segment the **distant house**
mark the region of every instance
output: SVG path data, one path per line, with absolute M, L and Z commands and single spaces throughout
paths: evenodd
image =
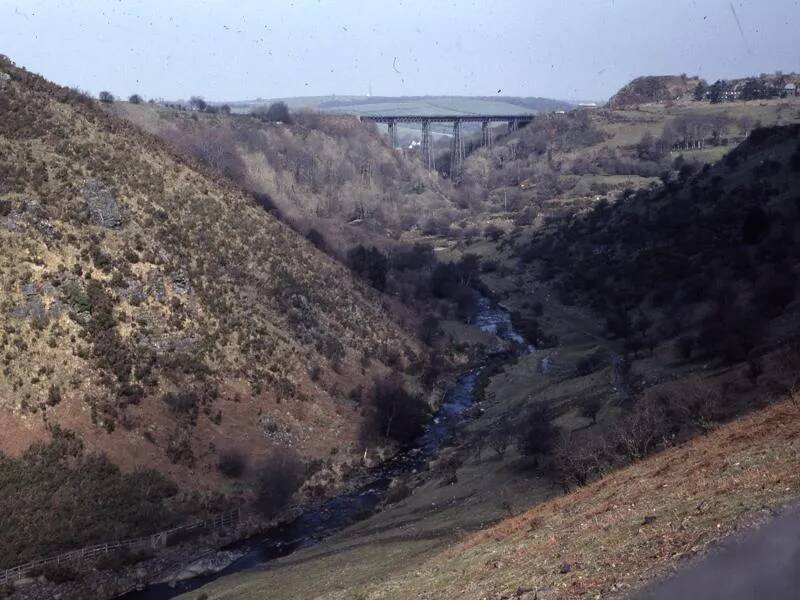
M 722 94 L 722 100 L 728 102 L 733 102 L 739 99 L 741 95 L 741 89 L 737 86 L 732 87 L 734 88 L 729 88 L 725 90 Z
M 783 91 L 786 96 L 800 96 L 800 90 L 798 90 L 797 84 L 793 83 L 789 83 L 784 86 Z

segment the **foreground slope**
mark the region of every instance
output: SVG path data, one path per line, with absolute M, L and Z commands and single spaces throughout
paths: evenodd
M 353 440 L 359 417 L 345 395 L 361 379 L 387 370 L 386 363 L 402 369 L 417 361 L 416 346 L 384 313 L 379 296 L 231 185 L 207 176 L 139 130 L 107 114 L 76 92 L 51 84 L 3 59 L 0 63 L 0 280 L 3 292 L 0 320 L 3 376 L 0 380 L 0 451 L 17 453 L 57 424 L 76 431 L 92 450 L 103 451 L 124 468 L 151 465 L 194 488 L 205 487 L 223 450 L 238 449 L 251 459 L 288 444 L 311 456 L 325 454 Z
M 588 594 L 625 595 L 627 591 L 668 572 L 674 564 L 699 553 L 742 526 L 770 515 L 771 510 L 800 498 L 800 412 L 796 397 L 732 423 L 706 436 L 622 470 L 562 498 L 550 501 L 475 535 L 430 561 L 424 568 L 377 586 L 383 592 L 373 597 L 417 598 L 422 592 L 445 598 L 498 598 L 518 590 L 541 590 L 539 597 L 577 598 Z
M 344 599 L 359 598 L 405 599 L 432 598 L 494 599 L 505 598 L 574 598 L 598 595 L 605 597 L 625 596 L 642 585 L 667 574 L 685 559 L 698 555 L 734 531 L 768 517 L 773 510 L 800 498 L 800 410 L 795 397 L 743 418 L 708 434 L 611 474 L 572 493 L 542 503 L 521 514 L 469 536 L 445 550 L 420 562 L 419 542 L 410 555 L 397 540 L 363 547 L 358 537 L 339 542 L 336 554 L 321 548 L 261 572 L 225 578 L 204 589 L 210 600 L 261 598 L 264 589 L 301 593 L 308 598 Z M 349 563 L 349 554 L 359 552 L 359 566 L 333 577 L 337 569 Z M 402 530 L 407 537 L 416 525 L 413 518 Z

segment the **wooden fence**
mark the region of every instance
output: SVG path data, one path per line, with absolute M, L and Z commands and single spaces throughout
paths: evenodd
M 101 557 L 122 550 L 132 551 L 155 550 L 167 547 L 171 537 L 179 536 L 181 537 L 204 531 L 231 529 L 237 526 L 241 519 L 240 509 L 231 511 L 225 512 L 208 519 L 162 531 L 149 536 L 105 543 L 79 549 L 48 558 L 35 560 L 0 572 L 0 585 L 10 583 L 26 577 L 31 571 L 54 565 L 72 565 L 96 560 Z

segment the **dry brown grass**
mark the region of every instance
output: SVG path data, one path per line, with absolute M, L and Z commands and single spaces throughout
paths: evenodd
M 539 598 L 569 598 L 623 595 L 667 573 L 680 562 L 698 554 L 744 526 L 764 518 L 774 508 L 796 500 L 800 494 L 800 413 L 795 402 L 786 400 L 694 440 L 619 471 L 563 497 L 543 503 L 522 514 L 476 534 L 433 559 L 415 573 L 397 576 L 371 590 L 369 598 L 502 598 L 520 588 L 541 591 Z M 570 564 L 570 572 L 561 574 L 563 564 Z M 645 517 L 656 517 L 652 523 L 645 524 Z
M 155 138 L 72 93 L 1 60 L 0 69 L 13 77 L 0 98 L 0 199 L 9 213 L 0 216 L 0 370 L 0 410 L 11 427 L 0 441 L 0 451 L 15 451 L 43 434 L 44 421 L 58 422 L 81 433 L 91 448 L 104 451 L 123 466 L 154 465 L 192 487 L 202 487 L 216 472 L 216 449 L 234 444 L 257 456 L 278 442 L 265 431 L 267 421 L 288 432 L 289 441 L 308 454 L 329 456 L 332 446 L 345 448 L 357 433 L 356 412 L 341 403 L 343 395 L 358 382 L 389 369 L 386 357 L 396 352 L 406 365 L 417 359 L 418 345 L 385 313 L 379 295 L 256 204 L 247 193 L 171 151 Z M 113 193 L 122 210 L 123 227 L 105 230 L 87 219 L 82 190 L 88 180 L 98 180 Z M 86 322 L 65 297 L 65 281 L 84 292 L 94 284 L 108 300 L 103 325 L 95 327 L 101 309 L 93 304 Z M 50 313 L 39 323 L 10 315 L 25 302 L 23 286 L 36 285 L 46 310 L 61 301 L 64 309 L 60 316 Z M 177 418 L 161 400 L 164 392 L 189 390 L 197 395 L 198 413 Z M 163 452 L 175 438 L 188 432 L 195 463 L 170 464 Z M 141 402 L 127 405 L 121 398 L 125 381 L 142 389 Z M 154 340 L 188 340 L 188 350 L 180 352 L 159 348 Z M 46 406 L 50 386 L 60 385 L 63 401 L 56 406 Z M 188 292 L 178 289 L 173 278 L 180 272 L 189 282 Z M 321 365 L 322 376 L 313 381 L 308 373 L 313 364 Z M 359 364 L 362 354 L 374 358 L 367 371 Z M 143 288 L 143 299 L 131 300 L 130 289 Z M 98 252 L 110 257 L 101 267 Z

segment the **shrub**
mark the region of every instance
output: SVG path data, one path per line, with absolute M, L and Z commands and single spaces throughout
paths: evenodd
M 100 102 L 107 103 L 113 103 L 115 100 L 114 96 L 109 92 L 107 91 L 101 91 L 99 94 L 98 99 L 99 97 Z
M 565 492 L 567 492 L 574 483 L 580 486 L 586 485 L 593 477 L 602 476 L 611 466 L 615 460 L 613 450 L 609 447 L 606 435 L 600 432 L 590 432 L 589 435 L 583 435 L 579 438 L 573 433 L 565 433 L 560 436 L 553 449 L 553 465 L 560 478 Z
M 403 500 L 411 495 L 414 489 L 404 480 L 399 479 L 392 482 L 386 493 L 384 501 L 387 505 L 395 504 Z
M 535 318 L 525 318 L 519 313 L 515 311 L 511 316 L 513 325 L 523 336 L 527 340 L 538 348 L 548 348 L 557 346 L 558 342 L 557 336 L 546 333 L 541 327 L 539 321 Z
M 52 583 L 59 584 L 75 580 L 79 578 L 80 574 L 74 567 L 67 565 L 52 564 L 44 567 L 43 574 L 46 579 Z
M 327 244 L 324 237 L 317 229 L 311 228 L 306 235 L 306 239 L 307 239 L 317 248 L 322 251 L 327 251 Z
M 417 395 L 413 395 L 405 389 L 399 376 L 390 376 L 386 378 L 375 380 L 365 420 L 362 426 L 362 436 L 366 439 L 388 439 L 396 441 L 402 444 L 409 444 L 419 437 L 423 432 L 432 415 L 430 408 L 423 398 Z
M 47 404 L 50 406 L 55 406 L 59 404 L 62 399 L 60 387 L 54 384 L 49 387 L 48 393 Z
M 498 458 L 502 461 L 504 458 L 511 441 L 511 427 L 509 421 L 505 419 L 498 422 L 488 436 L 488 446 L 494 451 Z
M 759 243 L 769 234 L 771 226 L 769 217 L 765 211 L 759 206 L 754 206 L 749 209 L 745 217 L 742 227 L 742 241 L 744 244 L 751 245 Z
M 527 456 L 548 454 L 552 448 L 555 441 L 557 432 L 552 423 L 550 412 L 547 406 L 543 404 L 536 404 L 518 426 L 517 445 L 520 453 Z
M 379 290 L 383 291 L 386 287 L 386 279 L 388 268 L 388 258 L 375 247 L 367 248 L 361 244 L 350 249 L 347 254 L 347 261 L 349 266 L 356 274 L 370 282 L 372 286 Z
M 603 406 L 603 401 L 601 397 L 597 396 L 593 396 L 585 400 L 581 406 L 581 414 L 585 417 L 591 419 L 592 423 L 596 425 L 598 415 Z
M 396 250 L 392 255 L 391 260 L 391 264 L 393 268 L 399 271 L 420 269 L 425 267 L 435 261 L 433 248 L 426 244 L 416 243 L 411 247 L 402 247 Z
M 580 358 L 576 366 L 576 374 L 579 376 L 586 376 L 600 369 L 606 364 L 606 360 L 602 353 L 598 352 L 594 352 L 593 354 Z
M 246 459 L 241 453 L 231 450 L 222 453 L 219 458 L 218 465 L 218 470 L 225 476 L 229 478 L 239 478 L 244 474 L 246 467 Z
M 675 349 L 676 347 L 676 353 L 679 358 L 685 360 L 689 360 L 691 357 L 696 345 L 696 337 L 689 335 L 683 335 L 676 342 Z
M 263 121 L 276 122 L 281 122 L 287 124 L 292 124 L 292 118 L 288 106 L 283 102 L 279 101 L 271 104 L 268 108 L 260 107 L 252 111 L 252 114 Z
M 671 418 L 676 429 L 687 425 L 692 426 L 704 432 L 711 430 L 725 416 L 721 393 L 718 387 L 698 376 L 694 376 L 680 383 L 667 398 L 667 407 Z
M 439 319 L 431 315 L 427 315 L 420 326 L 418 334 L 421 340 L 427 345 L 431 346 L 440 332 L 440 326 Z
M 304 469 L 302 462 L 294 450 L 282 448 L 274 451 L 259 468 L 256 484 L 256 492 L 255 509 L 264 517 L 270 519 L 278 515 L 289 503 L 302 484 Z
M 152 558 L 154 552 L 143 549 L 134 551 L 127 547 L 123 547 L 115 551 L 100 557 L 97 561 L 95 565 L 99 570 L 108 570 L 117 571 L 127 566 L 133 565 L 148 559 Z
M 277 210 L 276 206 L 270 195 L 266 193 L 253 193 L 253 196 L 258 205 L 262 207 L 265 210 L 269 212 Z
M 141 104 L 143 101 L 142 97 L 138 94 L 134 94 L 129 97 L 128 101 L 132 104 Z
M 206 110 L 208 105 L 202 97 L 196 96 L 192 96 L 189 101 L 189 105 L 193 110 L 202 111 Z
M 632 410 L 619 424 L 614 432 L 615 444 L 627 460 L 633 461 L 638 460 L 656 450 L 669 435 L 669 426 L 663 402 L 651 396 L 647 395 L 637 401 Z
M 485 226 L 484 232 L 484 236 L 491 241 L 496 242 L 503 236 L 504 232 L 501 228 L 493 224 Z
M 197 408 L 198 400 L 196 393 L 191 390 L 182 390 L 177 392 L 167 392 L 162 396 L 162 400 L 170 409 L 173 413 L 180 414 L 185 414 L 194 412 Z
M 54 426 L 51 431 L 54 440 L 49 443 L 35 443 L 17 459 L 0 455 L 0 512 L 4 515 L 5 525 L 0 532 L 0 568 L 5 568 L 43 556 L 53 555 L 79 547 L 110 540 L 141 536 L 174 526 L 183 518 L 186 507 L 183 500 L 176 498 L 178 490 L 174 483 L 155 471 L 139 471 L 124 473 L 102 455 L 84 454 L 80 442 L 73 433 Z M 68 519 L 63 519 L 63 511 L 54 510 L 52 500 L 56 496 L 66 505 L 80 507 L 80 511 L 73 511 Z

